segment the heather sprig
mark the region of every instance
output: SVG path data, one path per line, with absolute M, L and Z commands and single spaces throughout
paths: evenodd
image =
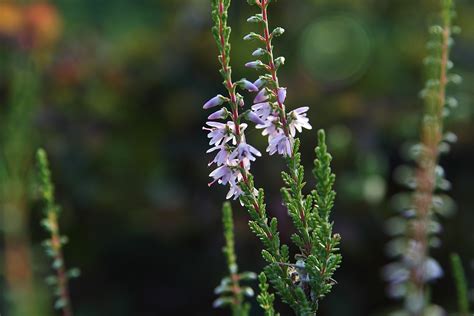
M 257 190 L 254 184 L 254 180 L 250 170 L 250 163 L 254 158 L 250 150 L 242 150 L 247 148 L 244 132 L 248 125 L 240 121 L 245 117 L 256 118 L 252 111 L 246 111 L 247 115 L 239 114 L 239 108 L 243 108 L 245 104 L 242 96 L 236 93 L 236 89 L 239 85 L 232 81 L 230 62 L 231 47 L 229 42 L 231 30 L 227 23 L 230 0 L 212 0 L 212 16 L 214 23 L 212 30 L 219 52 L 220 72 L 223 77 L 228 96 L 219 95 L 211 99 L 204 105 L 205 109 L 227 104 L 227 108 L 221 109 L 225 115 L 220 119 L 231 118 L 227 123 L 213 122 L 208 122 L 205 129 L 210 131 L 207 137 L 211 138 L 210 145 L 215 145 L 207 152 L 219 151 L 212 163 L 219 167 L 209 175 L 215 180 L 210 184 L 217 182 L 224 185 L 230 184 L 230 190 L 226 198 L 239 199 L 249 212 L 251 218 L 249 225 L 252 231 L 257 235 L 264 245 L 263 255 L 266 260 L 273 264 L 268 268 L 279 280 L 279 287 L 288 302 L 296 301 L 291 279 L 288 274 L 286 267 L 278 265 L 279 262 L 284 263 L 289 263 L 289 248 L 285 245 L 281 245 L 276 218 L 269 219 L 267 215 L 263 189 Z M 244 79 L 239 82 L 253 90 L 257 90 L 255 85 Z M 259 157 L 260 153 L 255 153 Z
M 214 301 L 213 307 L 231 306 L 232 316 L 249 316 L 250 304 L 245 301 L 245 297 L 251 297 L 255 294 L 251 287 L 241 285 L 241 281 L 251 281 L 257 278 L 256 274 L 252 272 L 245 272 L 239 273 L 238 270 L 237 260 L 235 250 L 235 244 L 234 229 L 232 209 L 230 203 L 226 202 L 223 206 L 223 218 L 222 216 L 224 230 L 225 244 L 223 251 L 225 255 L 229 272 L 229 276 L 223 278 L 220 284 L 215 290 L 215 294 L 220 296 L 218 299 Z
M 37 150 L 37 157 L 41 196 L 44 202 L 44 217 L 41 223 L 44 228 L 50 235 L 43 243 L 47 255 L 52 259 L 52 268 L 56 273 L 49 276 L 46 280 L 49 285 L 53 286 L 56 299 L 54 305 L 55 309 L 61 310 L 63 316 L 72 316 L 73 314 L 68 285 L 69 279 L 78 277 L 79 273 L 78 269 L 67 270 L 64 260 L 63 252 L 63 248 L 67 241 L 67 237 L 60 234 L 58 219 L 60 214 L 60 207 L 56 204 L 55 199 L 54 186 L 52 182 L 47 155 L 43 149 Z
M 226 123 L 208 121 L 210 144 L 215 146 L 208 151 L 220 150 L 211 164 L 216 163 L 219 167 L 209 175 L 220 184 L 230 183 L 231 189 L 227 197 L 239 198 L 242 205 L 248 210 L 250 216 L 249 227 L 263 243 L 262 255 L 267 264 L 264 269 L 265 275 L 260 277 L 261 295 L 257 298 L 263 309 L 272 316 L 275 312 L 271 306 L 274 297 L 268 293 L 267 280 L 284 303 L 288 304 L 297 315 L 315 315 L 318 309 L 320 299 L 327 295 L 335 282 L 332 277 L 341 261 L 338 247 L 340 236 L 332 234 L 332 224 L 329 220 L 335 197 L 333 186 L 335 177 L 330 168 L 331 157 L 327 151 L 324 132 L 319 131 L 314 174 L 318 184 L 313 192 L 307 195 L 302 193 L 305 186 L 304 168 L 301 164 L 300 143 L 296 136 L 296 132 L 312 128 L 306 115 L 309 107 L 302 107 L 287 113 L 285 106 L 287 89 L 279 85 L 277 73 L 279 67 L 284 64 L 284 57 L 274 58 L 272 40 L 283 33 L 283 29 L 278 27 L 270 33 L 267 10 L 270 1 L 264 0 L 248 1 L 260 8 L 260 13 L 250 17 L 248 21 L 260 24 L 262 28 L 262 34 L 250 33 L 243 39 L 248 40 L 254 39 L 263 43 L 263 47 L 257 49 L 252 55 L 260 58 L 245 65 L 265 72 L 253 84 L 243 79 L 243 87 L 251 87 L 250 91 L 259 91 L 250 110 L 245 111 L 246 115 L 239 115 L 239 109 L 244 107 L 243 97 L 235 93 L 236 84 L 232 82 L 229 62 L 230 48 L 229 39 L 230 29 L 227 25 L 228 9 L 231 1 L 220 0 L 212 2 L 214 26 L 213 33 L 219 48 L 221 69 L 228 96 L 218 95 L 207 102 L 203 108 L 215 107 L 227 103 L 230 107 L 221 109 L 211 115 L 208 119 L 232 119 Z M 250 119 L 268 140 L 267 152 L 271 155 L 277 153 L 285 157 L 288 167 L 288 172 L 283 172 L 282 176 L 286 187 L 282 189 L 283 200 L 296 230 L 292 240 L 299 250 L 295 257 L 296 263 L 290 263 L 290 248 L 280 241 L 277 220 L 267 215 L 263 189 L 256 190 L 250 168 L 250 163 L 257 155 L 257 150 L 245 143 L 244 130 L 249 126 L 240 124 L 242 116 Z M 240 155 L 240 148 L 243 144 L 246 149 L 242 151 L 249 154 Z
M 257 295 L 257 300 L 260 306 L 264 312 L 264 316 L 278 316 L 279 314 L 275 312 L 274 305 L 275 296 L 274 295 L 269 293 L 269 285 L 267 281 L 267 277 L 263 271 L 258 277 L 259 281 L 259 286 L 260 292 L 258 296 Z
M 255 5 L 259 8 L 260 12 L 249 18 L 248 22 L 257 24 L 260 28 L 260 33 L 256 33 L 252 32 L 244 37 L 245 40 L 254 40 L 261 44 L 251 55 L 258 58 L 246 64 L 246 67 L 253 68 L 262 72 L 258 80 L 254 83 L 260 90 L 254 101 L 252 108 L 259 116 L 264 123 L 256 125 L 258 129 L 263 129 L 262 134 L 268 137 L 268 144 L 267 151 L 271 155 L 277 153 L 289 158 L 296 159 L 294 150 L 296 131 L 301 132 L 303 128 L 310 129 L 312 128 L 306 115 L 309 107 L 302 107 L 287 113 L 285 103 L 287 95 L 287 88 L 280 86 L 278 75 L 278 70 L 285 62 L 285 58 L 282 56 L 275 58 L 273 48 L 273 40 L 284 34 L 284 29 L 278 26 L 270 32 L 268 13 L 268 8 L 271 0 L 248 0 L 249 5 Z
M 312 312 L 317 311 L 319 300 L 329 292 L 333 284 L 332 275 L 342 261 L 337 248 L 340 237 L 332 234 L 332 226 L 329 221 L 329 215 L 334 203 L 335 194 L 332 190 L 335 178 L 331 171 L 329 163 L 331 158 L 327 151 L 324 132 L 319 132 L 319 146 L 316 151 L 316 157 L 314 174 L 318 184 L 313 194 L 306 196 L 302 193 L 305 185 L 304 178 L 304 168 L 301 164 L 300 143 L 296 137 L 296 131 L 301 132 L 303 128 L 312 129 L 306 114 L 308 107 L 302 107 L 287 113 L 285 103 L 287 96 L 287 88 L 279 86 L 278 69 L 284 64 L 285 58 L 281 56 L 274 59 L 273 40 L 284 33 L 284 28 L 278 27 L 270 32 L 268 9 L 270 1 L 266 0 L 248 1 L 252 5 L 256 5 L 261 11 L 247 20 L 259 25 L 261 34 L 253 33 L 248 34 L 244 39 L 253 39 L 261 43 L 262 47 L 257 48 L 252 55 L 260 58 L 255 61 L 247 63 L 247 67 L 255 68 L 263 72 L 256 83 L 261 89 L 255 100 L 253 108 L 266 123 L 256 126 L 263 129 L 262 134 L 268 137 L 269 144 L 267 151 L 271 155 L 277 152 L 286 158 L 288 168 L 288 172 L 282 172 L 282 177 L 287 187 L 282 189 L 283 200 L 297 232 L 292 235 L 292 241 L 299 249 L 300 254 L 296 256 L 298 262 L 304 265 L 305 274 L 307 270 L 309 283 L 303 287 Z M 324 249 L 319 249 L 322 244 Z
M 414 191 L 409 199 L 405 199 L 409 202 L 401 208 L 402 216 L 389 220 L 389 231 L 396 237 L 390 244 L 389 253 L 400 260 L 385 267 L 385 275 L 389 282 L 389 294 L 394 297 L 405 298 L 405 312 L 412 316 L 422 315 L 434 307 L 430 302 L 428 284 L 443 275 L 443 270 L 435 259 L 430 256 L 430 248 L 438 246 L 440 242 L 437 236 L 441 230 L 441 225 L 438 220 L 439 216 L 445 214 L 450 202 L 449 198 L 440 192 L 449 190 L 450 184 L 445 178 L 444 170 L 439 164 L 439 158 L 441 154 L 449 151 L 449 142 L 455 141 L 455 135 L 451 133 L 445 133 L 443 129 L 444 118 L 449 115 L 450 109 L 458 103 L 455 99 L 446 95 L 447 86 L 451 83 L 456 83 L 460 81 L 460 76 L 451 72 L 453 65 L 449 58 L 450 49 L 453 43 L 452 35 L 457 28 L 452 26 L 452 21 L 454 14 L 454 5 L 452 0 L 442 0 L 442 23 L 430 28 L 430 40 L 427 46 L 430 52 L 425 61 L 427 73 L 427 80 L 424 90 L 420 93 L 425 103 L 421 127 L 421 142 L 411 149 L 416 165 L 411 176 L 405 179 L 407 186 Z
M 246 142 L 245 131 L 248 125 L 242 120 L 255 120 L 260 123 L 257 116 L 249 111 L 240 113 L 239 109 L 244 107 L 244 97 L 237 92 L 237 88 L 255 92 L 259 89 L 245 78 L 235 82 L 232 78 L 232 73 L 230 62 L 231 45 L 229 41 L 231 29 L 227 24 L 230 0 L 212 0 L 212 16 L 214 23 L 212 30 L 219 52 L 220 72 L 224 80 L 224 85 L 227 91 L 228 96 L 217 95 L 204 104 L 204 110 L 227 104 L 227 107 L 223 107 L 209 116 L 209 121 L 204 129 L 209 131 L 210 145 L 214 146 L 207 153 L 218 151 L 215 158 L 210 164 L 216 164 L 217 168 L 209 175 L 214 179 L 210 184 L 217 182 L 223 185 L 229 184 L 230 188 L 227 198 L 237 199 L 242 193 L 239 183 L 243 181 L 247 181 L 251 163 L 262 154 L 258 150 Z M 223 124 L 214 120 L 229 120 Z

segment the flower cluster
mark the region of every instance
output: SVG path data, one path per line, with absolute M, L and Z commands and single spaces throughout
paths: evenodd
M 277 74 L 279 67 L 283 65 L 285 61 L 285 57 L 280 57 L 274 58 L 272 40 L 276 37 L 280 36 L 284 33 L 284 29 L 280 27 L 275 28 L 271 33 L 269 30 L 269 25 L 267 13 L 267 8 L 270 2 L 269 0 L 253 1 L 262 11 L 246 20 L 251 23 L 259 23 L 262 27 L 262 35 L 252 32 L 245 36 L 243 40 L 255 40 L 261 43 L 264 47 L 257 48 L 252 54 L 257 60 L 246 63 L 246 67 L 264 71 L 265 73 L 254 83 L 260 90 L 254 101 L 252 108 L 259 117 L 265 123 L 257 125 L 257 129 L 263 129 L 262 134 L 268 137 L 268 143 L 267 152 L 271 155 L 277 153 L 283 156 L 288 157 L 293 156 L 294 140 L 296 136 L 296 131 L 301 132 L 303 128 L 310 129 L 312 128 L 306 115 L 309 107 L 301 107 L 286 114 L 285 103 L 287 95 L 287 89 L 279 85 Z
M 291 156 L 294 145 L 294 139 L 296 135 L 296 131 L 301 132 L 303 128 L 312 129 L 309 120 L 306 116 L 309 107 L 304 107 L 298 108 L 285 115 L 289 120 L 283 121 L 279 113 L 279 109 L 278 104 L 284 104 L 286 97 L 286 88 L 278 88 L 276 98 L 277 102 L 271 102 L 269 96 L 273 92 L 266 88 L 262 88 L 254 101 L 252 109 L 258 116 L 258 118 L 263 122 L 255 127 L 262 130 L 262 135 L 268 137 L 268 143 L 267 152 L 271 155 L 277 153 L 283 156 L 287 157 Z
M 264 123 L 255 112 L 249 110 L 240 114 L 238 110 L 244 108 L 245 104 L 242 96 L 236 92 L 237 88 L 257 93 L 259 87 L 244 78 L 234 83 L 231 76 L 230 57 L 230 46 L 229 39 L 230 29 L 227 25 L 227 11 L 231 1 L 214 0 L 212 4 L 213 8 L 213 17 L 215 25 L 213 31 L 219 51 L 219 60 L 221 64 L 221 73 L 224 78 L 224 83 L 229 96 L 217 95 L 204 104 L 203 109 L 210 109 L 227 104 L 229 107 L 223 107 L 210 115 L 208 121 L 203 129 L 209 131 L 208 135 L 211 147 L 206 153 L 217 152 L 216 156 L 209 164 L 218 166 L 209 176 L 214 179 L 209 185 L 216 183 L 231 186 L 226 199 L 237 199 L 244 193 L 239 185 L 241 181 L 247 181 L 251 163 L 262 155 L 257 149 L 246 142 L 245 131 L 249 125 L 241 121 L 245 119 L 259 125 Z
M 244 79 L 234 83 L 231 78 L 229 61 L 230 49 L 229 39 L 230 29 L 226 23 L 231 0 L 212 0 L 212 15 L 214 22 L 213 32 L 220 54 L 221 72 L 229 96 L 217 95 L 204 105 L 205 110 L 228 104 L 210 115 L 206 127 L 211 147 L 207 153 L 218 152 L 210 164 L 218 166 L 210 175 L 212 182 L 231 186 L 227 198 L 238 199 L 247 210 L 250 217 L 249 224 L 250 229 L 263 243 L 262 257 L 267 263 L 260 279 L 261 293 L 258 297 L 259 303 L 267 315 L 273 315 L 273 305 L 274 295 L 268 292 L 269 283 L 283 301 L 291 307 L 297 315 L 316 315 L 320 301 L 328 294 L 335 283 L 332 278 L 342 259 L 339 251 L 340 236 L 333 233 L 330 214 L 334 204 L 335 193 L 333 189 L 335 178 L 330 166 L 331 157 L 327 150 L 324 131 L 319 131 L 313 173 L 317 183 L 316 188 L 307 195 L 302 191 L 305 186 L 305 178 L 296 132 L 312 128 L 307 117 L 308 107 L 302 107 L 287 113 L 285 107 L 287 89 L 278 84 L 277 70 L 285 61 L 284 57 L 273 58 L 272 39 L 285 31 L 279 26 L 269 33 L 267 11 L 270 0 L 248 0 L 249 4 L 258 6 L 261 12 L 251 17 L 249 21 L 263 24 L 263 36 L 252 32 L 243 40 L 255 39 L 261 41 L 265 47 L 257 49 L 253 54 L 258 60 L 247 63 L 247 67 L 265 70 L 253 84 Z M 286 158 L 288 172 L 282 172 L 282 178 L 286 186 L 281 189 L 284 204 L 296 230 L 291 239 L 299 251 L 295 256 L 297 260 L 296 264 L 291 264 L 289 247 L 280 240 L 277 218 L 267 215 L 264 189 L 256 189 L 253 176 L 250 171 L 250 164 L 262 155 L 258 150 L 246 142 L 245 133 L 249 121 L 253 122 L 263 135 L 268 137 L 267 152 L 271 155 L 277 153 Z M 244 109 L 243 97 L 236 92 L 237 87 L 257 93 L 250 109 Z M 296 269 L 301 276 L 301 282 L 293 282 L 294 275 L 289 272 L 289 267 Z M 223 299 L 231 299 L 233 307 L 239 306 L 239 297 L 225 295 Z M 231 284 L 228 280 L 218 290 L 226 292 Z M 223 303 L 222 296 L 218 303 Z
M 230 189 L 227 195 L 227 200 L 233 197 L 235 201 L 242 194 L 242 190 L 238 185 L 250 170 L 250 164 L 262 155 L 256 148 L 246 142 L 244 132 L 248 125 L 244 123 L 237 124 L 233 121 L 229 121 L 225 123 L 213 121 L 212 119 L 224 119 L 229 111 L 225 108 L 224 108 L 210 115 L 208 119 L 210 120 L 203 129 L 209 131 L 208 136 L 210 139 L 209 145 L 213 146 L 206 153 L 217 152 L 216 156 L 208 165 L 216 164 L 217 168 L 208 175 L 214 180 L 208 184 L 211 185 L 217 182 L 223 185 L 230 184 Z M 223 115 L 216 115 L 216 113 L 223 113 Z

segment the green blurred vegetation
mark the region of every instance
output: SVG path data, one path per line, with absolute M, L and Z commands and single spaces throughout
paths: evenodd
M 50 2 L 59 12 L 62 20 L 61 37 L 48 50 L 21 51 L 16 42 L 0 36 L 0 118 L 1 138 L 20 144 L 30 143 L 27 156 L 30 161 L 37 145 L 44 146 L 49 153 L 59 204 L 64 205 L 61 230 L 71 238 L 65 253 L 67 262 L 82 269 L 82 278 L 71 284 L 71 296 L 78 315 L 218 315 L 221 311 L 212 309 L 213 287 L 226 272 L 225 259 L 221 254 L 222 246 L 220 208 L 224 188 L 209 190 L 205 134 L 201 129 L 206 117 L 201 108 L 204 101 L 221 90 L 215 47 L 210 30 L 210 5 L 206 0 L 128 0 L 80 1 L 56 0 Z M 342 251 L 345 263 L 335 277 L 339 283 L 321 307 L 321 315 L 381 315 L 394 304 L 386 299 L 379 269 L 386 263 L 384 221 L 393 212 L 389 198 L 403 189 L 392 180 L 393 170 L 404 161 L 403 145 L 408 141 L 416 141 L 422 104 L 418 96 L 424 81 L 422 60 L 426 54 L 427 28 L 435 18 L 439 8 L 437 0 L 321 0 L 281 1 L 271 9 L 272 24 L 284 27 L 287 33 L 275 43 L 277 54 L 288 58 L 280 76 L 289 89 L 289 107 L 310 105 L 309 115 L 313 126 L 327 128 L 329 145 L 334 157 L 337 197 L 334 213 L 335 231 L 343 235 Z M 472 226 L 474 220 L 472 190 L 474 146 L 473 106 L 474 86 L 474 2 L 458 0 L 458 23 L 463 30 L 452 53 L 456 71 L 464 77 L 464 83 L 453 92 L 461 102 L 446 126 L 460 137 L 451 154 L 442 161 L 453 187 L 451 194 L 457 205 L 457 214 L 445 223 L 442 247 L 433 253 L 442 263 L 447 275 L 434 286 L 435 301 L 455 311 L 456 305 L 455 288 L 449 270 L 449 252 L 456 251 L 468 263 L 474 256 Z M 14 93 L 16 62 L 35 59 L 39 87 L 30 124 L 30 138 L 16 140 L 16 127 L 5 129 L 8 114 L 15 110 Z M 254 73 L 242 65 L 249 60 L 253 45 L 240 40 L 252 27 L 243 22 L 252 12 L 244 1 L 234 1 L 231 14 L 234 76 L 254 79 Z M 280 168 L 280 159 L 264 157 L 255 164 L 256 175 L 267 190 L 269 211 L 280 219 L 283 240 L 287 241 L 292 232 L 278 190 L 282 180 L 273 170 Z M 248 230 L 246 213 L 235 204 L 237 251 L 241 269 L 256 271 L 262 266 L 258 242 Z M 41 211 L 33 195 L 28 222 L 33 248 L 33 271 L 40 278 L 46 274 L 47 258 L 43 257 L 39 243 L 45 237 L 39 225 Z M 303 164 L 311 167 L 316 137 L 315 132 L 304 132 L 303 137 Z M 5 274 L 0 277 L 0 313 L 6 315 Z M 250 141 L 263 150 L 266 141 L 255 130 L 249 134 Z M 469 280 L 473 285 L 472 264 L 465 269 Z M 6 149 L 2 141 L 1 155 L 4 160 Z

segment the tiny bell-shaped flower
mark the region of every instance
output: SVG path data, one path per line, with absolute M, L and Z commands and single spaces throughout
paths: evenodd
M 263 39 L 259 34 L 252 32 L 248 34 L 243 38 L 243 39 L 247 41 L 258 39 L 259 40 L 263 40 Z
M 264 55 L 268 53 L 267 52 L 265 49 L 261 48 L 257 48 L 252 54 L 253 57 L 259 57 Z
M 218 181 L 219 184 L 225 185 L 230 182 L 233 176 L 234 176 L 234 172 L 229 166 L 225 165 L 219 167 L 212 172 L 209 176 L 215 180 L 208 184 L 210 186 L 217 181 Z
M 261 103 L 269 99 L 268 98 L 268 97 L 265 89 L 262 89 L 257 95 L 254 100 L 254 103 Z
M 282 27 L 279 27 L 275 28 L 271 34 L 272 37 L 277 37 L 282 35 L 285 31 Z
M 239 162 L 245 159 L 247 159 L 251 161 L 255 161 L 256 160 L 255 156 L 260 157 L 261 157 L 261 154 L 257 149 L 250 145 L 242 141 L 230 156 L 229 159 L 233 159 L 238 158 Z
M 251 111 L 249 113 L 248 111 L 247 117 L 250 121 L 258 125 L 262 125 L 266 123 L 255 113 L 256 112 Z
M 285 57 L 281 56 L 275 59 L 275 65 L 277 69 L 281 66 L 284 65 L 285 61 Z
M 266 80 L 261 78 L 260 78 L 256 80 L 253 84 L 259 89 L 260 89 L 266 84 Z
M 215 112 L 210 115 L 209 115 L 208 119 L 210 120 L 225 119 L 227 117 L 228 113 L 226 109 L 224 108 L 221 109 Z
M 252 16 L 247 19 L 247 22 L 252 23 L 258 23 L 263 22 L 263 19 L 262 14 L 256 14 Z
M 271 140 L 267 149 L 267 151 L 271 155 L 277 153 L 285 157 L 287 157 L 291 156 L 292 152 L 292 140 L 288 137 L 282 133 L 272 139 Z
M 262 61 L 258 60 L 254 61 L 248 62 L 245 64 L 245 67 L 250 68 L 256 69 L 264 65 Z
M 209 109 L 218 106 L 222 105 L 224 102 L 228 100 L 228 99 L 221 95 L 217 95 L 205 103 L 203 107 L 205 109 Z
M 216 151 L 217 149 L 218 151 L 218 152 L 213 161 L 212 161 L 208 164 L 209 166 L 215 163 L 219 166 L 223 165 L 228 159 L 230 154 L 228 150 L 226 145 L 219 145 L 221 146 L 216 146 L 211 148 L 206 152 L 209 153 Z
M 257 92 L 258 90 L 258 88 L 251 82 L 245 79 L 242 79 L 235 84 L 239 85 L 242 88 L 251 92 Z
M 285 88 L 279 88 L 278 91 L 278 96 L 277 94 L 278 102 L 282 104 L 285 102 L 287 94 L 287 89 Z
M 306 113 L 309 109 L 309 107 L 300 107 L 290 112 L 289 115 L 291 121 L 289 125 L 290 133 L 294 138 L 296 134 L 296 130 L 301 133 L 303 128 L 310 130 L 312 129 L 312 127 L 309 122 L 309 120 L 306 115 L 308 114 Z
M 262 102 L 264 103 L 259 103 L 255 104 L 252 106 L 252 110 L 255 111 L 255 114 L 258 115 L 261 120 L 267 120 L 268 116 L 270 116 L 272 113 L 272 109 L 271 105 L 267 102 Z M 260 125 L 264 125 L 265 123 L 264 121 L 263 123 L 259 123 Z

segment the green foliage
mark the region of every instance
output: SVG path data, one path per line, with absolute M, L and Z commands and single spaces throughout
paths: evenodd
M 269 290 L 269 284 L 268 284 L 266 275 L 262 272 L 258 277 L 259 281 L 259 286 L 260 292 L 258 296 L 257 295 L 257 300 L 260 306 L 264 311 L 264 315 L 267 316 L 276 316 L 280 315 L 275 312 L 273 304 L 275 299 L 274 294 L 270 294 L 268 290 Z
M 295 141 L 294 157 L 288 159 L 289 171 L 296 170 L 293 176 L 284 172 L 282 176 L 287 187 L 282 189 L 283 200 L 297 232 L 292 237 L 292 242 L 301 250 L 296 264 L 290 264 L 288 246 L 280 244 L 276 218 L 268 219 L 265 209 L 263 190 L 259 191 L 257 204 L 255 204 L 249 187 L 243 187 L 245 193 L 241 199 L 251 216 L 250 228 L 258 236 L 265 248 L 262 252 L 262 256 L 268 264 L 264 270 L 269 281 L 284 303 L 290 305 L 297 315 L 312 315 L 317 311 L 320 300 L 329 293 L 335 282 L 332 278 L 342 259 L 338 247 L 340 240 L 340 235 L 331 233 L 333 226 L 330 220 L 330 213 L 334 205 L 335 193 L 333 189 L 335 177 L 331 170 L 330 163 L 332 158 L 327 151 L 324 132 L 318 131 L 318 145 L 316 149 L 316 158 L 313 172 L 317 183 L 315 190 L 308 197 L 301 194 L 304 187 L 304 169 L 300 162 L 299 141 Z M 298 279 L 298 281 L 293 280 L 291 270 Z M 253 179 L 248 182 L 253 188 Z
M 329 293 L 335 282 L 332 278 L 334 273 L 341 263 L 342 257 L 339 253 L 339 245 L 341 237 L 337 234 L 332 234 L 333 225 L 330 221 L 330 217 L 331 211 L 334 205 L 335 195 L 333 188 L 335 180 L 335 176 L 332 172 L 330 165 L 332 158 L 327 149 L 324 131 L 320 130 L 318 133 L 318 146 L 315 151 L 317 156 L 314 165 L 313 174 L 316 180 L 316 188 L 312 193 L 315 203 L 315 208 L 311 215 L 312 237 L 314 248 L 307 264 L 312 288 L 317 299 L 322 298 Z
M 468 287 L 465 272 L 460 258 L 458 254 L 451 254 L 450 258 L 451 260 L 451 266 L 457 291 L 459 315 L 462 316 L 466 316 L 470 315 L 469 308 L 469 302 Z
M 228 277 L 223 278 L 220 284 L 215 290 L 215 294 L 220 296 L 215 300 L 213 306 L 217 308 L 225 306 L 230 306 L 233 316 L 249 316 L 250 306 L 249 302 L 244 302 L 246 296 L 251 297 L 255 294 L 251 287 L 245 286 L 241 286 L 240 281 L 248 282 L 256 279 L 256 274 L 252 272 L 247 272 L 239 273 L 235 251 L 234 229 L 232 209 L 230 203 L 226 202 L 223 206 L 223 221 L 224 235 L 226 244 L 223 248 L 223 252 L 226 257 L 229 273 Z
M 38 173 L 39 187 L 44 204 L 43 213 L 44 211 L 44 218 L 40 223 L 50 235 L 43 243 L 46 253 L 52 259 L 52 268 L 56 273 L 47 277 L 46 282 L 53 287 L 56 298 L 54 305 L 55 309 L 62 310 L 64 316 L 72 316 L 72 310 L 68 287 L 69 279 L 78 277 L 80 273 L 78 269 L 72 269 L 68 271 L 65 266 L 63 254 L 63 247 L 67 242 L 67 237 L 60 235 L 58 219 L 60 214 L 60 207 L 55 203 L 54 186 L 52 182 L 48 159 L 45 150 L 40 149 L 37 151 Z

